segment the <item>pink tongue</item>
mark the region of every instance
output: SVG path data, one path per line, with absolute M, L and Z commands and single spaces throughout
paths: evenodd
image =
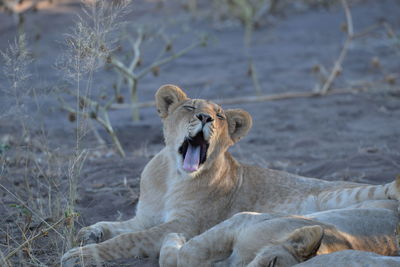
M 195 171 L 199 168 L 200 156 L 200 146 L 196 146 L 194 147 L 190 144 L 188 144 L 188 148 L 184 159 L 183 165 L 183 169 L 186 171 L 191 172 Z

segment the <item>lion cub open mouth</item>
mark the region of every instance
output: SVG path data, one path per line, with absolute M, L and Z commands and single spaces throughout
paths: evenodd
M 184 141 L 179 149 L 179 153 L 183 156 L 183 169 L 188 172 L 193 172 L 198 170 L 201 164 L 202 164 L 206 161 L 209 144 L 204 138 L 203 131 L 201 131 L 193 137 L 186 137 Z

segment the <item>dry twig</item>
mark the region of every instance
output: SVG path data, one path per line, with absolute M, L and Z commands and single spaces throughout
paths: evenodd
M 322 94 L 326 94 L 331 88 L 332 84 L 334 80 L 339 74 L 342 68 L 342 65 L 347 53 L 349 47 L 354 35 L 352 18 L 351 13 L 346 0 L 341 0 L 341 3 L 345 12 L 346 19 L 347 33 L 347 37 L 344 43 L 340 53 L 339 56 L 335 62 L 333 67 L 326 81 L 323 85 L 319 91 Z

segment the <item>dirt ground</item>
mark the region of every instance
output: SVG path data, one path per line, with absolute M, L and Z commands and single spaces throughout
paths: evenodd
M 350 1 L 355 33 L 364 33 L 351 42 L 340 76 L 334 81 L 333 90 L 348 88 L 364 89 L 354 93 L 308 98 L 298 98 L 269 102 L 224 105 L 225 108 L 243 108 L 251 113 L 254 123 L 249 135 L 230 150 L 239 160 L 261 166 L 328 180 L 341 180 L 380 184 L 393 180 L 400 172 L 400 31 L 400 2 L 395 0 L 370 1 Z M 9 148 L 1 153 L 0 190 L 0 247 L 4 257 L 25 240 L 23 236 L 37 232 L 44 227 L 35 214 L 51 223 L 57 222 L 51 207 L 59 202 L 61 215 L 68 197 L 68 165 L 76 143 L 76 125 L 68 120 L 68 114 L 61 108 L 54 89 L 63 79 L 63 75 L 54 67 L 58 57 L 64 53 L 63 41 L 70 28 L 76 21 L 76 13 L 83 14 L 77 1 L 59 1 L 60 3 L 26 14 L 25 27 L 28 46 L 36 59 L 30 66 L 31 75 L 29 84 L 36 92 L 23 97 L 25 123 L 31 134 L 29 140 L 24 139 L 19 121 L 12 113 L 13 97 L 0 90 L 0 140 L 0 144 Z M 123 18 L 130 23 L 167 24 L 169 33 L 180 32 L 183 27 L 188 29 L 176 42 L 175 50 L 192 42 L 193 32 L 206 32 L 210 37 L 207 46 L 198 48 L 162 67 L 157 77 L 150 74 L 140 81 L 138 92 L 139 102 L 152 101 L 155 92 L 162 84 L 171 83 L 179 85 L 193 98 L 204 98 L 222 101 L 227 98 L 257 95 L 248 72 L 248 61 L 243 48 L 243 27 L 235 20 L 218 20 L 211 10 L 211 0 L 200 3 L 195 16 L 181 7 L 180 1 L 165 1 L 163 8 L 155 1 L 135 1 L 130 12 Z M 317 81 L 311 70 L 317 64 L 324 65 L 328 72 L 337 58 L 346 36 L 341 27 L 346 20 L 339 3 L 327 7 L 299 4 L 282 8 L 277 14 L 265 16 L 259 28 L 254 32 L 250 53 L 253 57 L 263 94 L 276 94 L 288 92 L 304 92 L 313 90 Z M 77 228 L 103 220 L 122 220 L 133 216 L 139 193 L 139 177 L 144 165 L 163 147 L 162 126 L 154 107 L 141 109 L 141 121 L 132 122 L 129 108 L 110 111 L 110 119 L 127 154 L 125 158 L 119 157 L 113 150 L 109 137 L 102 128 L 98 128 L 103 138 L 107 140 L 107 148 L 100 148 L 92 133 L 88 133 L 79 145 L 90 152 L 83 165 L 77 184 L 76 210 L 80 215 L 76 220 Z M 61 237 L 54 233 L 38 238 L 10 259 L 15 266 L 57 266 L 66 243 Z M 17 30 L 14 17 L 0 12 L 0 50 L 4 51 L 14 40 Z M 96 74 L 93 83 L 93 94 L 99 93 L 101 88 L 111 87 L 116 80 L 115 71 L 102 67 Z M 157 266 L 157 260 L 130 259 L 110 266 Z M 145 53 L 143 64 L 153 56 L 153 43 Z M 2 89 L 7 86 L 6 78 L 0 73 L 0 84 Z M 21 206 L 17 199 L 23 200 L 33 211 Z M 31 157 L 43 159 L 43 165 L 36 163 Z M 55 198 L 48 198 L 51 190 Z M 40 148 L 45 143 L 48 150 Z M 52 150 L 52 157 L 45 153 Z

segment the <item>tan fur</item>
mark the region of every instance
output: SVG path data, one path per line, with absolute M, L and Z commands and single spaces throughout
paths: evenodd
M 332 267 L 364 267 L 368 266 L 385 267 L 396 267 L 400 266 L 400 257 L 392 257 L 379 255 L 374 253 L 354 250 L 346 250 L 342 251 L 329 254 L 321 255 L 299 264 L 293 265 L 296 267 L 323 267 L 327 266 Z
M 176 266 L 177 264 L 177 253 L 184 244 L 186 241 L 185 237 L 181 234 L 175 233 L 169 233 L 165 238 L 161 248 L 160 255 L 160 261 L 159 259 L 160 266 Z
M 178 255 L 177 264 L 161 265 L 162 267 L 187 266 L 246 266 L 251 267 L 272 265 L 278 267 L 290 266 L 306 260 L 318 254 L 325 254 L 347 249 L 355 249 L 379 253 L 383 255 L 398 255 L 398 242 L 396 234 L 396 228 L 399 223 L 397 210 L 380 209 L 344 209 L 327 211 L 315 213 L 305 216 L 285 216 L 277 214 L 240 213 L 208 230 L 204 233 L 191 239 L 180 248 L 176 248 L 174 252 Z M 160 262 L 166 262 L 161 256 Z
M 91 262 L 97 259 L 102 261 L 135 256 L 140 257 L 155 257 L 159 256 L 163 240 L 168 233 L 179 232 L 189 239 L 203 232 L 222 221 L 241 211 L 270 212 L 283 212 L 291 214 L 306 214 L 317 211 L 345 207 L 371 199 L 399 199 L 399 189 L 396 182 L 377 186 L 340 182 L 329 182 L 316 179 L 302 177 L 284 172 L 241 164 L 233 158 L 227 150 L 232 145 L 247 134 L 252 124 L 251 117 L 246 111 L 236 109 L 223 111 L 220 106 L 207 100 L 191 99 L 177 86 L 165 85 L 156 92 L 157 109 L 163 121 L 165 147 L 146 166 L 141 175 L 140 196 L 135 217 L 125 222 L 100 222 L 82 229 L 77 236 L 85 243 L 98 243 L 70 250 L 62 257 L 63 266 L 73 266 L 83 261 Z M 184 141 L 195 136 L 200 130 L 203 134 L 204 138 L 208 143 L 207 159 L 196 171 L 188 172 L 183 169 L 183 157 L 178 152 Z M 211 117 L 204 125 L 198 117 L 200 113 Z

